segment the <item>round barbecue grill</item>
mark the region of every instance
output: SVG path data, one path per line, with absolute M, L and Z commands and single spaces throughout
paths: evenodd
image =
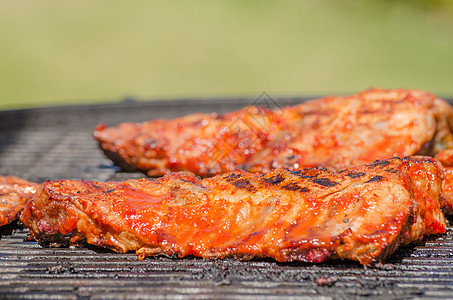
M 346 299 L 368 297 L 388 299 L 439 298 L 453 297 L 453 227 L 449 225 L 446 234 L 439 236 L 430 236 L 418 244 L 399 248 L 386 263 L 370 268 L 364 267 L 357 263 L 338 260 L 319 264 L 293 263 L 281 263 L 271 260 L 256 260 L 242 262 L 231 259 L 221 260 L 209 260 L 191 257 L 182 259 L 161 256 L 148 258 L 139 261 L 134 253 L 119 254 L 103 249 L 89 246 L 85 248 L 46 248 L 35 242 L 26 240 L 28 230 L 16 222 L 0 228 L 0 299 L 107 299 L 220 298 L 237 299 L 293 298 Z M 127 101 L 120 103 L 7 111 L 0 111 L 0 174 L 17 176 L 40 183 L 46 180 L 63 179 L 82 179 L 102 181 L 119 181 L 146 176 L 142 173 L 123 172 L 102 154 L 91 134 L 93 127 L 99 123 L 114 124 L 133 121 L 137 122 L 160 118 L 170 118 L 196 112 L 225 112 L 235 110 L 254 103 L 257 99 L 193 99 L 157 102 L 141 102 Z M 305 98 L 273 98 L 272 103 L 282 106 L 300 103 Z

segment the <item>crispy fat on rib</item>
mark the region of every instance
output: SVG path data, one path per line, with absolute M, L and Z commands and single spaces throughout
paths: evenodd
M 437 150 L 453 147 L 452 129 L 453 111 L 449 104 L 433 95 L 423 91 L 397 89 L 393 90 L 371 89 L 355 95 L 331 97 L 308 101 L 298 105 L 271 110 L 266 108 L 250 106 L 238 111 L 223 115 L 211 114 L 194 114 L 170 120 L 156 120 L 140 123 L 124 123 L 114 126 L 98 125 L 94 131 L 94 136 L 106 155 L 125 170 L 141 170 L 151 176 L 158 176 L 175 171 L 190 171 L 201 176 L 210 176 L 240 169 L 245 171 L 265 173 L 278 168 L 296 169 L 320 166 L 335 170 L 372 162 L 377 159 L 415 155 L 434 155 Z
M 311 168 L 295 171 L 283 169 L 261 175 L 237 171 L 202 180 L 188 172 L 174 173 L 158 179 L 129 180 L 124 182 L 102 182 L 67 180 L 45 182 L 26 206 L 20 219 L 30 230 L 31 237 L 38 241 L 52 245 L 91 244 L 112 249 L 117 252 L 136 251 L 140 258 L 160 254 L 182 257 L 190 255 L 206 258 L 220 258 L 232 257 L 245 260 L 255 257 L 270 257 L 282 262 L 299 261 L 318 263 L 330 258 L 340 258 L 354 260 L 366 265 L 384 260 L 400 245 L 420 240 L 426 234 L 445 233 L 445 220 L 442 212 L 441 175 L 435 160 L 425 157 L 410 157 L 402 159 L 394 158 L 344 170 L 336 173 L 325 169 Z
M 14 176 L 0 176 L 0 226 L 6 225 L 11 222 L 17 218 L 17 214 L 22 210 L 26 202 L 32 197 L 38 186 L 38 184 L 27 181 Z

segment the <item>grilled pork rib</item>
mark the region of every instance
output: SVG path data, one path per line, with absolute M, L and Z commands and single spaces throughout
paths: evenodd
M 123 182 L 101 182 L 68 180 L 50 181 L 42 184 L 19 218 L 30 229 L 31 237 L 39 241 L 62 245 L 87 243 L 112 249 L 117 252 L 136 251 L 140 258 L 151 255 L 162 254 L 182 257 L 190 255 L 206 258 L 219 258 L 232 257 L 245 260 L 255 257 L 270 257 L 283 262 L 292 261 L 321 262 L 330 257 L 356 260 L 365 265 L 381 261 L 394 252 L 397 246 L 419 240 L 426 234 L 444 233 L 446 224 L 441 208 L 441 173 L 434 160 L 426 157 L 411 157 L 403 159 L 394 158 L 348 169 L 337 173 L 318 168 L 309 168 L 297 171 L 282 169 L 261 175 L 238 171 L 201 180 L 189 172 L 174 173 L 157 179 L 130 180 Z
M 277 168 L 296 169 L 319 166 L 336 170 L 391 157 L 402 157 L 416 154 L 433 156 L 437 150 L 453 147 L 453 111 L 449 104 L 429 93 L 423 91 L 370 89 L 359 94 L 345 97 L 330 97 L 309 101 L 295 106 L 274 110 L 252 106 L 225 115 L 209 114 L 194 114 L 171 120 L 156 120 L 137 124 L 125 123 L 110 127 L 101 124 L 94 129 L 94 136 L 107 156 L 126 170 L 141 170 L 153 177 L 176 171 L 190 171 L 201 176 L 210 176 L 240 169 L 245 171 L 265 173 Z
M 0 226 L 6 225 L 11 222 L 17 218 L 17 214 L 22 210 L 25 204 L 34 194 L 39 184 L 34 183 L 12 176 L 7 177 L 3 176 L 0 176 Z
M 442 184 L 442 195 L 445 201 L 444 212 L 448 214 L 453 214 L 453 149 L 446 150 L 440 150 L 436 153 L 435 158 L 439 164 L 441 168 L 443 177 Z

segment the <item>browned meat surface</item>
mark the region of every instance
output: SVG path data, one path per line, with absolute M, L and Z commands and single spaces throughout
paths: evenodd
M 31 237 L 39 241 L 63 245 L 87 243 L 109 248 L 117 252 L 136 251 L 140 258 L 150 255 L 162 254 L 181 257 L 192 255 L 207 258 L 219 258 L 232 257 L 245 260 L 255 257 L 270 257 L 283 262 L 292 261 L 321 262 L 328 258 L 339 258 L 356 260 L 365 265 L 381 261 L 394 252 L 398 245 L 420 240 L 426 234 L 444 233 L 446 224 L 441 209 L 441 174 L 434 159 L 425 157 L 409 157 L 404 159 L 394 158 L 348 169 L 336 173 L 318 167 L 294 171 L 281 169 L 262 175 L 238 171 L 200 180 L 190 172 L 173 173 L 158 179 L 129 180 L 124 182 L 102 182 L 67 180 L 45 182 L 39 188 L 32 200 L 27 203 L 20 220 L 30 229 Z
M 442 185 L 442 194 L 445 200 L 445 209 L 444 207 L 445 212 L 449 214 L 453 214 L 453 148 L 448 150 L 439 150 L 435 157 L 436 160 L 440 163 L 442 171 L 443 178 Z
M 6 225 L 17 218 L 17 214 L 22 210 L 26 202 L 32 197 L 38 186 L 38 184 L 34 183 L 12 176 L 8 177 L 0 176 L 0 226 Z
M 103 125 L 96 126 L 94 135 L 107 156 L 125 169 L 145 171 L 150 176 L 157 176 L 176 171 L 190 171 L 201 176 L 210 176 L 240 169 L 245 171 L 265 173 L 277 168 L 299 169 L 305 167 L 321 166 L 336 170 L 391 157 L 402 157 L 415 154 L 434 155 L 437 150 L 453 147 L 452 129 L 453 115 L 452 109 L 448 103 L 427 92 L 401 89 L 396 90 L 371 89 L 355 95 L 343 97 L 329 97 L 310 101 L 276 111 L 252 106 L 225 115 L 209 114 L 195 114 L 171 120 L 155 120 L 138 124 L 126 123 L 111 127 Z

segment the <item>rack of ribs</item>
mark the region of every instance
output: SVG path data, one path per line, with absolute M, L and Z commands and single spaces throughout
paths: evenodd
M 17 214 L 22 210 L 25 204 L 34 194 L 38 186 L 38 184 L 30 182 L 20 178 L 13 176 L 0 176 L 0 226 L 6 225 L 13 221 L 17 218 Z
M 295 171 L 284 169 L 274 170 L 264 175 L 239 171 L 202 179 L 189 172 L 173 173 L 157 179 L 133 179 L 122 182 L 102 182 L 70 180 L 47 181 L 41 185 L 22 213 L 20 219 L 30 230 L 31 238 L 51 246 L 82 245 L 86 243 L 108 248 L 118 252 L 136 251 L 140 259 L 153 255 L 166 255 L 178 257 L 192 256 L 220 259 L 228 257 L 244 260 L 269 257 L 281 262 L 298 261 L 318 263 L 332 257 L 357 261 L 366 266 L 385 260 L 400 245 L 421 240 L 424 235 L 443 233 L 446 225 L 442 209 L 444 204 L 441 195 L 441 172 L 435 161 L 429 157 L 405 157 L 388 159 L 335 172 L 321 168 L 308 168 Z
M 306 167 L 325 167 L 337 171 L 345 168 L 392 157 L 403 157 L 413 155 L 434 155 L 438 149 L 453 148 L 453 110 L 447 102 L 427 92 L 415 90 L 396 89 L 392 90 L 370 89 L 355 95 L 331 97 L 308 101 L 297 105 L 276 110 L 253 106 L 223 115 L 198 113 L 170 120 L 156 120 L 140 123 L 124 123 L 114 126 L 98 125 L 94 131 L 94 135 L 105 154 L 125 170 L 140 170 L 151 176 L 158 176 L 176 171 L 189 171 L 204 177 L 239 170 L 264 173 L 280 168 L 295 170 Z

